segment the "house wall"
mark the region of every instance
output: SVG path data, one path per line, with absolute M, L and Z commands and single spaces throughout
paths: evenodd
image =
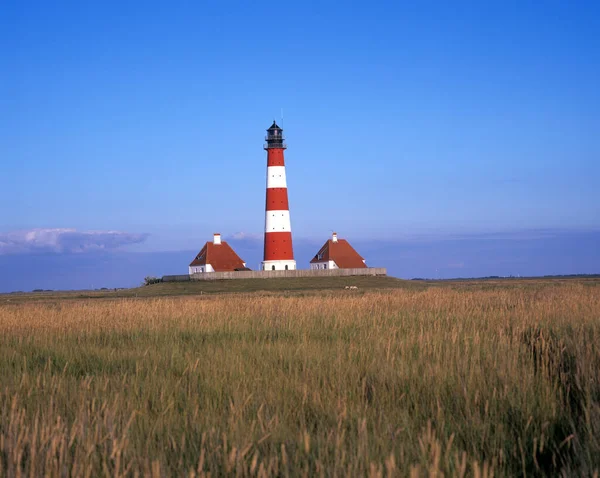
M 323 270 L 338 269 L 338 268 L 337 264 L 333 261 L 329 260 L 331 261 L 325 261 L 313 263 L 310 264 L 310 269 L 313 270 Z
M 208 264 L 204 266 L 203 265 L 195 266 L 189 266 L 189 274 L 191 275 L 197 273 L 199 273 L 214 272 L 214 268 L 209 264 Z

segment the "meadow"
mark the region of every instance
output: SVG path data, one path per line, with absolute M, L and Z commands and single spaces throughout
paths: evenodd
M 600 463 L 600 280 L 542 280 L 420 284 L 408 283 L 387 289 L 281 291 L 169 296 L 164 286 L 146 289 L 144 297 L 103 296 L 71 299 L 56 295 L 0 299 L 0 476 L 433 476 L 598 475 Z

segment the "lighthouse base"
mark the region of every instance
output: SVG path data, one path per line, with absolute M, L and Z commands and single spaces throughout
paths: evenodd
M 264 261 L 261 263 L 262 269 L 266 271 L 273 270 L 281 271 L 284 270 L 296 270 L 296 260 L 272 260 L 270 261 Z

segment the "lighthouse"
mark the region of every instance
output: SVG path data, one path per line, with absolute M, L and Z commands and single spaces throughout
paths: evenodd
M 296 262 L 293 256 L 292 238 L 284 158 L 285 142 L 284 144 L 283 130 L 274 122 L 267 131 L 266 141 L 264 148 L 267 152 L 266 210 L 265 219 L 264 252 L 264 259 L 262 263 L 262 270 L 296 270 Z

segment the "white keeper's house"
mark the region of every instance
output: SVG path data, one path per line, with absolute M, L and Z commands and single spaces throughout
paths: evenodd
M 337 234 L 334 232 L 331 239 L 326 242 L 310 262 L 310 267 L 312 270 L 321 269 L 338 269 L 361 268 L 366 268 L 367 266 L 364 258 L 360 256 L 354 248 L 344 239 L 338 239 Z
M 212 272 L 219 272 L 232 271 L 249 270 L 244 262 L 231 247 L 227 242 L 221 240 L 221 234 L 215 233 L 212 242 L 207 242 L 189 265 L 189 274 Z

